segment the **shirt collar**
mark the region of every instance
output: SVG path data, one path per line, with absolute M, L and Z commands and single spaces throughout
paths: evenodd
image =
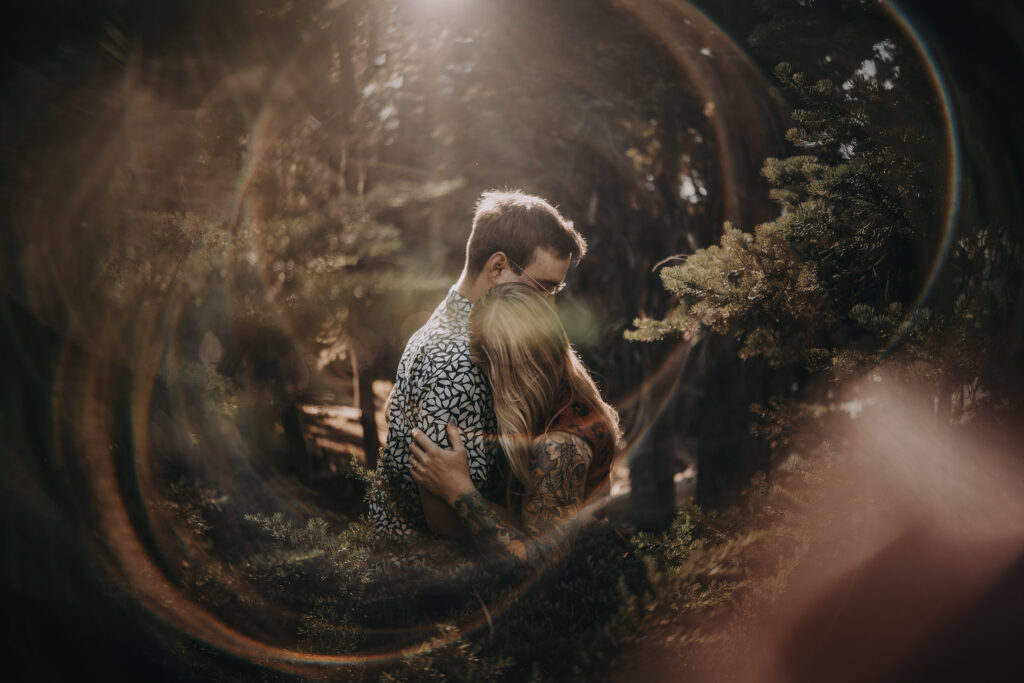
M 457 319 L 467 321 L 472 308 L 472 304 L 465 296 L 458 292 L 454 285 L 449 291 L 445 301 L 446 310 Z

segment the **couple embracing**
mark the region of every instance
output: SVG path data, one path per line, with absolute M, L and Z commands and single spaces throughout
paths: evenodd
M 606 403 L 570 343 L 553 305 L 571 265 L 585 255 L 586 243 L 570 222 L 545 200 L 516 191 L 485 192 L 477 203 L 462 275 L 423 327 L 411 337 L 401 359 L 387 413 L 389 434 L 377 467 L 381 485 L 371 493 L 370 514 L 379 538 L 396 539 L 437 535 L 472 542 L 492 563 L 515 570 L 551 570 L 565 562 L 578 527 L 607 499 L 609 472 L 620 436 L 616 411 Z

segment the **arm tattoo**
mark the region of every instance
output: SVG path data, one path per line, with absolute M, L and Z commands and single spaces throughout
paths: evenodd
M 454 502 L 453 508 L 479 546 L 492 551 L 499 562 L 516 569 L 531 568 L 549 570 L 557 568 L 568 558 L 574 535 L 579 507 L 583 499 L 586 476 L 592 455 L 590 447 L 578 437 L 562 432 L 554 432 L 545 435 L 534 444 L 532 455 L 533 486 L 524 497 L 522 507 L 523 531 L 505 523 L 497 517 L 479 491 L 470 491 Z

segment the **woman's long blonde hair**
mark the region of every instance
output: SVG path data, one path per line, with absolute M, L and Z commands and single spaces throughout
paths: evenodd
M 534 486 L 530 472 L 530 448 L 534 439 L 547 431 L 557 412 L 574 400 L 586 404 L 606 421 L 614 439 L 620 437 L 617 412 L 601 398 L 598 388 L 574 350 L 552 304 L 534 288 L 520 283 L 507 283 L 493 287 L 474 305 L 469 320 L 469 334 L 471 357 L 484 371 L 491 383 L 495 413 L 500 430 L 499 439 L 506 455 L 512 476 L 526 492 Z

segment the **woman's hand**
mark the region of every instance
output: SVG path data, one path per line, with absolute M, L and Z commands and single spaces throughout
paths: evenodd
M 413 441 L 410 445 L 411 456 L 410 460 L 411 474 L 420 487 L 444 499 L 449 505 L 466 493 L 475 489 L 470 476 L 467 452 L 461 440 L 457 426 L 449 423 L 446 430 L 453 450 L 442 449 L 432 441 L 421 431 L 417 429 L 412 430 Z

